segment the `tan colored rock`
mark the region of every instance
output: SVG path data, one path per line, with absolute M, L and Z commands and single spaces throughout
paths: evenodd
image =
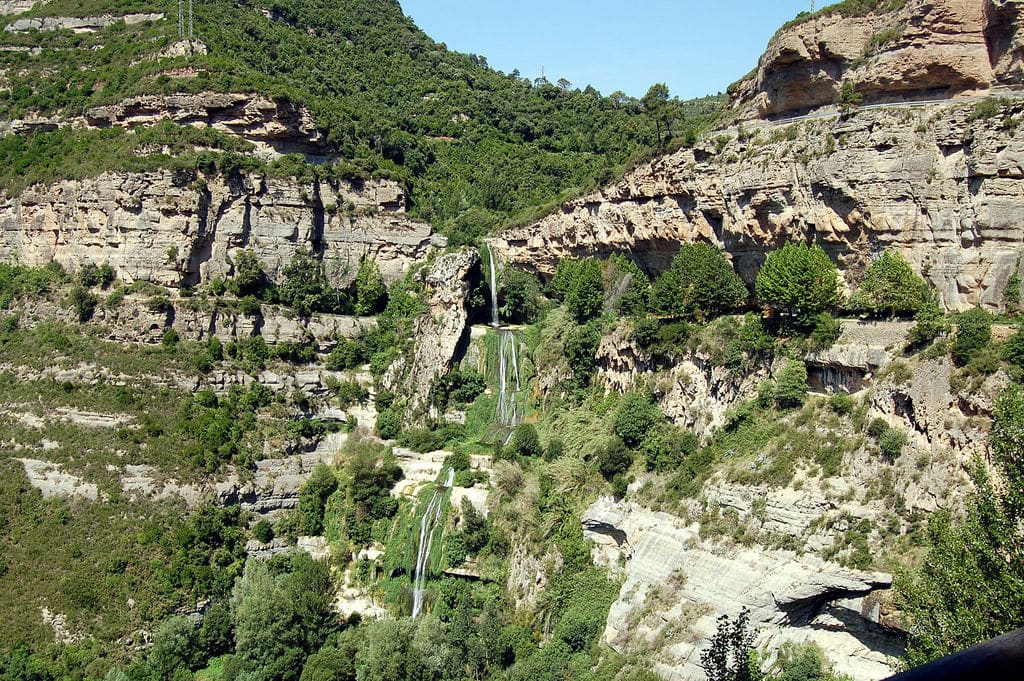
M 470 293 L 470 271 L 479 265 L 479 256 L 476 250 L 466 248 L 437 257 L 425 276 L 424 283 L 428 292 L 427 303 L 430 311 L 415 320 L 412 332 L 414 343 L 411 355 L 399 357 L 383 376 L 383 385 L 405 402 L 404 413 L 406 424 L 412 424 L 421 419 L 427 411 L 430 386 L 435 377 L 446 374 L 453 367 L 459 347 L 469 334 L 467 303 Z
M 702 539 L 697 525 L 689 526 L 669 514 L 653 512 L 634 504 L 601 498 L 586 510 L 582 519 L 585 537 L 594 541 L 594 562 L 626 575 L 618 599 L 610 608 L 604 638 L 619 653 L 640 652 L 654 657 L 656 670 L 664 679 L 705 679 L 699 655 L 715 631 L 719 614 L 735 615 L 746 607 L 759 646 L 774 651 L 787 640 L 816 642 L 835 664 L 837 671 L 865 681 L 888 677 L 902 651 L 902 636 L 878 625 L 877 592 L 891 586 L 891 575 L 851 571 L 810 556 L 798 556 L 793 552 L 737 547 Z
M 851 82 L 867 103 L 949 96 L 998 84 L 1008 85 L 1021 82 L 1021 61 L 1019 8 L 1015 0 L 910 0 L 899 10 L 852 18 L 824 11 L 814 18 L 780 30 L 768 45 L 753 76 L 736 86 L 736 108 L 754 107 L 760 116 L 774 116 L 802 112 L 836 103 L 842 83 Z
M 5 27 L 5 32 L 22 33 L 34 30 L 45 31 L 69 30 L 78 33 L 89 33 L 105 28 L 119 22 L 123 22 L 127 25 L 133 25 L 151 21 L 158 21 L 165 18 L 165 13 L 151 13 L 147 14 L 138 13 L 122 16 L 105 15 L 89 17 L 34 17 L 15 20 Z M 9 4 L 12 9 L 29 5 L 19 11 L 26 11 L 35 3 L 25 3 L 15 2 Z M 3 10 L 0 14 L 7 14 L 12 13 Z
M 387 282 L 395 280 L 444 239 L 435 236 L 428 225 L 411 221 L 404 214 L 406 197 L 398 184 L 380 179 L 354 184 L 248 178 L 241 181 L 202 180 L 193 172 L 164 170 L 145 173 L 112 173 L 88 180 L 59 182 L 51 186 L 30 188 L 16 198 L 0 200 L 0 258 L 38 266 L 54 260 L 74 270 L 86 262 L 111 264 L 123 281 L 145 280 L 164 285 L 198 284 L 217 276 L 231 276 L 233 255 L 239 249 L 252 249 L 271 278 L 279 281 L 282 271 L 300 249 L 321 253 L 331 283 L 343 286 L 354 281 L 361 256 L 375 258 Z M 350 213 L 334 209 L 349 203 L 358 209 Z
M 815 239 L 837 262 L 848 285 L 854 287 L 872 256 L 887 248 L 900 253 L 937 288 L 947 308 L 958 311 L 975 305 L 1000 310 L 1006 281 L 1016 267 L 1024 232 L 1019 216 L 1024 207 L 1024 129 L 1014 122 L 1024 115 L 1024 105 L 1014 100 L 992 118 L 973 117 L 974 102 L 872 109 L 846 116 L 723 131 L 719 136 L 639 166 L 614 185 L 564 204 L 559 211 L 529 226 L 507 230 L 491 242 L 504 260 L 519 267 L 550 275 L 560 258 L 629 253 L 651 272 L 666 270 L 681 242 L 706 241 L 724 248 L 741 276 L 751 285 L 766 253 L 788 240 Z

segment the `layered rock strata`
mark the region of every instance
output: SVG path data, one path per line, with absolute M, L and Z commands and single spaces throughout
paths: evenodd
M 764 117 L 804 112 L 838 102 L 844 85 L 859 94 L 865 103 L 945 97 L 967 91 L 1020 83 L 1023 64 L 1019 34 L 1019 1 L 1013 0 L 909 0 L 898 10 L 887 12 L 879 10 L 865 16 L 847 17 L 826 9 L 811 19 L 782 28 L 769 43 L 753 75 L 736 86 L 736 104 L 739 109 L 753 103 L 755 112 Z
M 1006 281 L 1018 269 L 1024 235 L 1019 216 L 1024 208 L 1024 104 L 1012 99 L 911 107 L 879 108 L 783 125 L 773 124 L 728 130 L 697 145 L 640 165 L 617 183 L 562 205 L 559 211 L 531 225 L 505 231 L 491 243 L 512 265 L 550 275 L 560 258 L 627 253 L 653 273 L 667 268 L 682 242 L 707 241 L 725 249 L 741 276 L 751 285 L 766 253 L 791 240 L 815 240 L 836 260 L 848 285 L 855 285 L 868 261 L 886 248 L 900 253 L 938 290 L 947 308 L 958 311 L 978 304 L 995 310 L 1002 307 Z
M 41 265 L 54 260 L 74 270 L 86 262 L 111 264 L 124 282 L 143 280 L 167 286 L 193 285 L 234 273 L 233 256 L 241 249 L 252 250 L 271 279 L 277 280 L 298 251 L 306 251 L 323 260 L 328 278 L 334 285 L 345 286 L 354 280 L 362 256 L 376 259 L 386 280 L 391 282 L 443 241 L 426 224 L 414 222 L 405 215 L 406 195 L 398 183 L 382 180 L 355 182 L 300 181 L 257 177 L 203 178 L 193 171 L 162 170 L 143 173 L 109 173 L 93 179 L 63 181 L 50 186 L 37 186 L 0 203 L 0 260 L 15 260 L 26 265 Z
M 705 678 L 699 654 L 716 631 L 718 616 L 748 610 L 757 645 L 774 651 L 786 641 L 812 641 L 821 646 L 838 671 L 861 681 L 888 677 L 904 642 L 901 634 L 880 624 L 884 621 L 882 592 L 891 585 L 891 575 L 851 571 L 813 557 L 783 551 L 737 548 L 701 539 L 699 526 L 686 526 L 677 517 L 605 498 L 594 503 L 582 516 L 584 535 L 595 542 L 594 555 L 596 563 L 626 574 L 618 600 L 610 607 L 604 641 L 620 652 L 642 651 L 653 655 L 655 670 L 668 681 Z

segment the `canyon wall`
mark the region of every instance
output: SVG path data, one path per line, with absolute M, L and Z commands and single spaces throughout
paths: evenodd
M 848 285 L 855 285 L 868 261 L 886 248 L 899 252 L 937 289 L 949 310 L 960 310 L 976 305 L 1000 309 L 1007 279 L 1018 267 L 1024 233 L 1019 217 L 1024 209 L 1024 103 L 1014 100 L 982 98 L 912 107 L 881 107 L 787 123 L 746 123 L 707 137 L 691 149 L 683 149 L 639 165 L 613 185 L 563 204 L 557 212 L 531 225 L 505 230 L 492 244 L 514 266 L 550 275 L 559 259 L 625 252 L 651 272 L 665 270 L 682 242 L 706 241 L 726 249 L 741 276 L 751 284 L 766 254 L 789 240 L 810 239 L 822 245 L 838 264 Z
M 405 214 L 406 195 L 400 185 L 391 181 L 337 182 L 268 179 L 255 176 L 204 179 L 193 171 L 162 170 L 143 173 L 108 173 L 92 179 L 62 181 L 49 186 L 35 186 L 0 203 L 0 260 L 38 266 L 54 260 L 73 269 L 87 262 L 111 264 L 125 282 L 144 280 L 168 286 L 193 285 L 233 273 L 232 253 L 251 248 L 270 277 L 276 281 L 299 249 L 322 257 L 328 276 L 334 285 L 348 285 L 355 277 L 361 256 L 376 258 L 386 280 L 394 280 L 443 241 L 428 225 L 411 221 Z

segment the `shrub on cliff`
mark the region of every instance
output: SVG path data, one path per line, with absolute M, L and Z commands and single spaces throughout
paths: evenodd
M 656 279 L 651 294 L 653 307 L 664 313 L 703 321 L 740 306 L 750 293 L 720 249 L 705 243 L 683 244 L 670 268 Z
M 962 367 L 987 346 L 991 339 L 991 314 L 980 308 L 972 308 L 958 317 L 957 324 L 957 333 L 951 351 L 952 360 L 957 366 Z
M 632 448 L 637 447 L 647 436 L 661 415 L 660 410 L 647 397 L 633 392 L 625 394 L 620 401 L 613 418 L 612 430 L 626 445 Z
M 387 290 L 379 268 L 372 258 L 364 257 L 361 259 L 356 281 L 356 291 L 355 314 L 360 316 L 376 314 L 384 310 L 387 302 Z
M 512 323 L 531 323 L 535 321 L 540 310 L 538 299 L 541 293 L 541 287 L 536 277 L 525 272 L 511 268 L 507 268 L 502 272 L 499 293 L 501 301 L 500 313 L 502 318 Z

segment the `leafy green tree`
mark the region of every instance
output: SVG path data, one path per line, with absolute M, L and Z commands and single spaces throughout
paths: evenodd
M 293 681 L 298 679 L 305 657 L 302 632 L 293 623 L 294 610 L 286 592 L 282 589 L 266 564 L 249 560 L 242 576 L 232 591 L 231 609 L 235 632 L 237 658 L 241 670 L 255 681 Z
M 703 321 L 740 306 L 748 295 L 747 289 L 721 250 L 706 243 L 683 244 L 674 259 L 670 268 L 656 279 L 652 291 L 652 305 L 664 313 Z
M 795 408 L 803 405 L 807 392 L 807 373 L 805 363 L 799 360 L 790 360 L 780 373 L 777 382 L 774 398 L 779 407 L 783 409 Z
M 249 250 L 240 250 L 235 252 L 232 258 L 234 273 L 227 285 L 229 291 L 237 297 L 242 297 L 250 295 L 260 297 L 268 283 L 266 275 L 261 264 L 253 251 Z
M 387 290 L 380 270 L 374 259 L 367 257 L 361 258 L 356 281 L 356 293 L 355 314 L 360 316 L 376 314 L 384 310 L 387 302 Z
M 501 285 L 499 291 L 499 298 L 501 302 L 500 313 L 502 318 L 514 324 L 532 323 L 536 320 L 540 310 L 538 299 L 541 293 L 541 288 L 537 278 L 530 274 L 507 266 L 501 275 Z
M 991 315 L 986 311 L 980 308 L 973 308 L 957 317 L 957 332 L 951 350 L 951 355 L 954 363 L 958 366 L 964 366 L 983 349 L 988 345 L 991 339 Z
M 634 261 L 621 254 L 617 253 L 611 256 L 608 261 L 608 280 L 605 288 L 608 292 L 610 306 L 618 310 L 621 315 L 641 315 L 646 312 L 650 290 L 650 282 L 647 276 Z
M 908 333 L 908 345 L 912 348 L 921 346 L 935 339 L 939 334 L 948 332 L 949 325 L 939 300 L 937 292 L 933 289 L 928 289 L 923 293 L 921 303 L 915 316 L 915 324 Z
M 463 497 L 460 509 L 461 523 L 461 531 L 466 549 L 471 554 L 476 554 L 486 546 L 489 540 L 489 531 L 487 520 L 473 505 L 467 497 Z
M 332 646 L 326 646 L 307 658 L 300 677 L 300 681 L 356 681 L 357 677 L 355 663 L 355 655 L 340 650 Z
M 623 474 L 631 467 L 633 460 L 633 455 L 622 440 L 615 437 L 606 447 L 602 449 L 598 457 L 598 468 L 604 478 L 610 481 L 617 475 Z
M 1017 385 L 1008 385 L 996 400 L 989 445 L 993 463 L 1006 483 L 999 490 L 993 487 L 982 462 L 978 461 L 972 473 L 977 491 L 968 499 L 965 517 L 957 519 L 947 510 L 940 511 L 928 522 L 927 553 L 916 570 L 899 573 L 896 583 L 897 604 L 908 617 L 910 634 L 907 657 L 910 666 L 917 666 L 1002 634 L 1019 626 L 1024 619 L 1024 541 L 1018 529 L 1024 512 L 1024 389 Z
M 536 429 L 532 424 L 526 423 L 517 425 L 512 434 L 508 447 L 514 454 L 523 457 L 530 458 L 541 457 L 543 454 L 543 449 Z
M 83 286 L 79 285 L 72 288 L 67 299 L 67 304 L 74 309 L 78 321 L 82 323 L 89 321 L 92 317 L 99 301 L 98 297 Z
M 330 467 L 321 462 L 316 467 L 308 480 L 300 487 L 297 512 L 298 517 L 297 528 L 300 533 L 306 535 L 319 535 L 323 530 L 324 509 L 327 500 L 338 487 L 337 477 Z
M 1024 369 L 1024 329 L 1018 327 L 1017 331 L 1007 340 L 1002 349 L 1002 355 L 1004 360 L 1019 368 Z
M 564 346 L 564 350 L 567 361 L 574 374 L 574 381 L 576 388 L 585 386 L 596 369 L 596 354 L 600 339 L 600 331 L 594 323 L 588 323 L 573 328 L 567 335 Z
M 612 432 L 630 448 L 635 448 L 645 439 L 661 416 L 660 409 L 650 401 L 649 397 L 633 392 L 628 392 L 620 400 L 613 417 Z
M 756 293 L 763 303 L 779 309 L 798 313 L 800 324 L 809 325 L 817 313 L 829 310 L 837 306 L 841 300 L 837 268 L 820 247 L 788 242 L 780 249 L 769 253 L 756 279 Z
M 901 254 L 887 250 L 878 258 L 873 261 L 866 270 L 858 291 L 863 298 L 869 312 L 873 314 L 891 316 L 904 316 L 916 313 L 920 307 L 927 289 L 924 280 L 914 272 L 910 265 Z
M 180 616 L 173 616 L 161 623 L 154 633 L 153 646 L 150 650 L 147 663 L 156 679 L 172 679 L 179 669 L 193 669 L 198 661 L 195 637 L 196 629 L 195 625 L 190 619 Z
M 565 303 L 569 311 L 578 322 L 582 324 L 599 316 L 603 309 L 604 296 L 603 279 L 600 262 L 592 259 L 586 259 L 579 262 L 565 296 Z

